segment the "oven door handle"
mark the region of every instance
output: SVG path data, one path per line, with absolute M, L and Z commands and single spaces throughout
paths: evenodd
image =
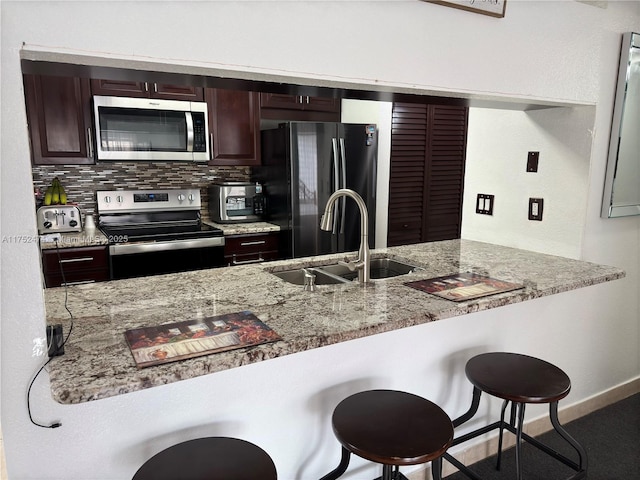
M 178 240 L 162 242 L 136 243 L 126 243 L 109 245 L 109 253 L 112 255 L 120 255 L 144 253 L 164 251 L 180 250 L 194 248 L 198 248 L 221 247 L 225 245 L 225 241 L 224 237 L 214 237 L 212 238 L 194 239 Z

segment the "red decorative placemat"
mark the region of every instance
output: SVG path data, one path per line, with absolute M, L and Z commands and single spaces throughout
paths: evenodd
M 195 357 L 225 351 L 272 342 L 282 339 L 279 335 L 260 320 L 251 311 L 233 313 L 200 319 L 127 330 L 125 336 L 138 368 L 146 367 Z
M 519 284 L 496 279 L 486 276 L 470 273 L 459 273 L 451 275 L 424 280 L 403 283 L 404 285 L 453 301 L 459 302 L 524 288 L 524 285 Z

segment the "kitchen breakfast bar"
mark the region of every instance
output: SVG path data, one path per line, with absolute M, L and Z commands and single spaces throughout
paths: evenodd
M 71 324 L 65 305 L 73 315 L 73 328 L 63 355 L 53 359 L 49 365 L 50 381 L 53 398 L 61 404 L 76 404 L 146 389 L 325 346 L 426 323 L 531 300 L 622 278 L 626 275 L 622 269 L 582 261 L 467 240 L 453 240 L 373 250 L 372 258 L 386 257 L 412 263 L 422 268 L 408 274 L 374 281 L 364 287 L 355 282 L 331 285 L 317 285 L 314 291 L 305 290 L 303 286 L 286 282 L 272 273 L 296 268 L 326 265 L 345 258 L 345 254 L 324 256 L 121 280 L 62 288 L 44 289 L 47 324 L 62 324 L 65 337 Z M 127 330 L 235 313 L 248 310 L 280 336 L 278 341 L 206 355 L 145 368 L 138 368 L 124 336 Z M 471 273 L 518 284 L 523 288 L 464 301 L 453 301 L 410 287 L 404 283 L 452 275 Z

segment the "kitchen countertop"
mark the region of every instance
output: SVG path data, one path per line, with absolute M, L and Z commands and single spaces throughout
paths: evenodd
M 81 232 L 61 233 L 61 238 L 58 244 L 58 248 L 68 248 L 107 245 L 108 245 L 108 239 L 98 228 L 91 232 L 83 231 Z M 275 232 L 280 231 L 280 227 L 276 225 L 265 222 L 259 222 L 228 224 L 220 224 L 209 221 L 203 221 L 207 224 L 222 230 L 226 236 L 233 235 L 243 235 L 247 234 Z M 40 246 L 42 250 L 52 249 L 56 249 L 56 243 L 41 240 L 45 236 L 40 236 Z
M 70 404 L 100 399 L 183 380 L 336 343 L 542 297 L 622 278 L 626 274 L 619 268 L 466 240 L 452 240 L 371 251 L 374 258 L 385 255 L 421 265 L 425 269 L 417 273 L 376 281 L 362 288 L 357 282 L 341 285 L 320 285 L 315 292 L 304 291 L 302 286 L 287 283 L 268 272 L 289 269 L 293 266 L 315 266 L 344 258 L 344 254 L 282 261 L 74 286 L 68 289 L 68 306 L 75 318 L 74 327 L 63 356 L 54 358 L 49 367 L 52 395 L 59 403 Z M 282 337 L 282 341 L 213 354 L 142 369 L 137 369 L 123 333 L 129 329 L 236 312 L 249 309 Z M 503 280 L 524 284 L 524 289 L 463 302 L 453 302 L 404 286 L 403 282 L 449 275 L 459 272 L 472 272 Z M 62 323 L 65 333 L 69 328 L 69 318 L 64 306 L 65 289 L 51 288 L 44 291 L 48 324 Z
M 271 223 L 263 222 L 238 223 L 226 224 L 221 224 L 213 222 L 209 220 L 205 220 L 204 223 L 220 229 L 223 231 L 225 236 L 234 235 L 242 235 L 256 233 L 267 233 L 280 231 L 280 227 Z
M 61 238 L 58 242 L 59 248 L 69 248 L 95 246 L 108 245 L 108 239 L 98 228 L 91 232 L 85 231 L 74 233 L 61 233 Z M 43 237 L 47 237 L 44 235 L 40 237 L 40 246 L 42 250 L 52 249 L 56 249 L 56 242 L 51 242 L 43 241 Z

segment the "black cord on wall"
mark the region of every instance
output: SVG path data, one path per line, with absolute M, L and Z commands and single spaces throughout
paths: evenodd
M 30 402 L 30 398 L 31 390 L 35 381 L 48 364 L 55 358 L 52 355 L 39 369 L 34 376 L 29 385 L 27 393 L 27 407 L 29 418 L 32 424 L 42 428 L 57 428 L 61 426 L 61 422 L 55 422 L 48 425 L 41 424 L 35 421 L 32 416 Z M 62 280 L 65 290 L 64 306 L 70 317 L 70 325 L 69 330 L 62 344 L 59 348 L 62 349 L 69 339 L 74 325 L 74 318 L 72 313 L 68 307 L 68 292 L 67 285 L 59 249 L 58 241 L 56 239 L 56 249 Z M 48 338 L 47 352 L 51 351 L 49 341 L 54 341 L 53 340 L 53 334 L 50 340 Z

